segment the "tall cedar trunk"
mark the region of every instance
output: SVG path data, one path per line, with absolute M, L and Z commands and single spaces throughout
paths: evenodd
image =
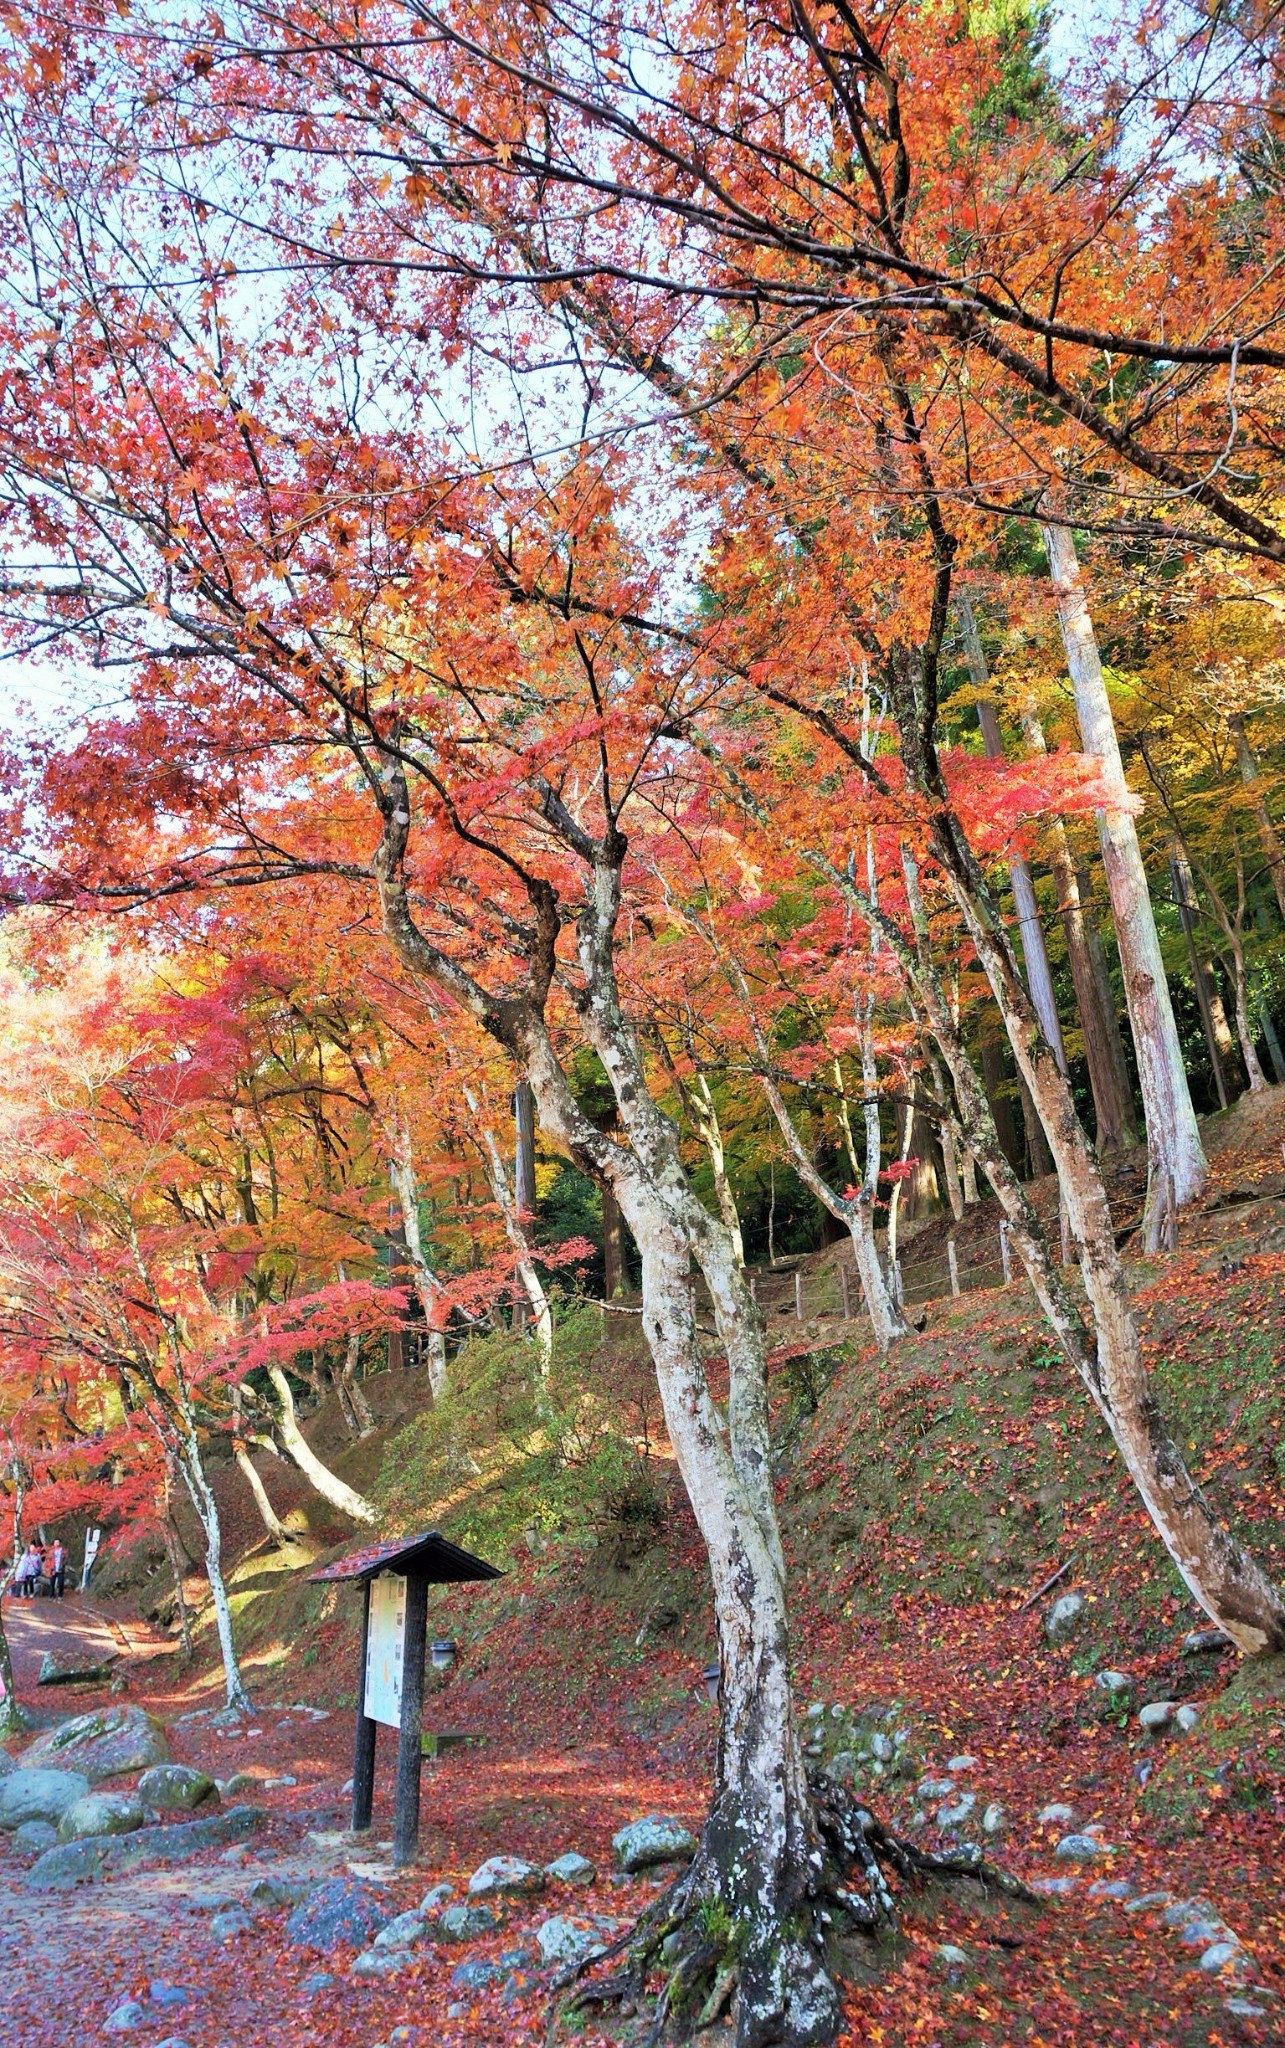
M 212 1601 L 225 1678 L 226 1703 L 228 1707 L 249 1712 L 250 1703 L 240 1671 L 235 1645 L 230 1605 L 221 1565 L 222 1532 L 217 1502 L 204 1472 L 199 1445 L 194 1432 L 189 1427 L 179 1439 L 177 1462 L 203 1534 L 205 1554 L 204 1563 Z
M 1046 844 L 1066 944 L 1094 1106 L 1097 1145 L 1100 1153 L 1118 1152 L 1139 1142 L 1133 1092 L 1111 986 L 1103 956 L 1101 974 L 1094 956 L 1094 940 L 1100 957 L 1101 943 L 1093 917 L 1091 880 L 1086 870 L 1077 869 L 1063 821 L 1055 815 L 1046 822 Z M 1048 752 L 1043 729 L 1033 707 L 1028 702 L 1020 709 L 1024 734 L 1033 752 Z
M 1091 1341 L 1051 1259 L 1037 1219 L 986 1128 L 989 1121 L 968 1062 L 943 1044 L 966 1118 L 977 1117 L 979 1154 L 1010 1220 L 1013 1239 L 1056 1335 L 1093 1395 L 1166 1548 L 1196 1600 L 1248 1655 L 1285 1648 L 1285 1604 L 1256 1561 L 1218 1520 L 1187 1468 L 1154 1398 L 1129 1300 L 1102 1177 L 1067 1083 L 1048 1050 L 1004 935 L 953 815 L 942 808 L 936 813 L 935 838 L 948 878 L 1001 1011 L 1020 1073 L 1029 1088 L 1052 1151 L 1093 1323 Z M 917 915 L 924 999 L 936 1032 L 954 1033 L 945 1005 L 930 989 L 934 977 L 917 875 L 907 855 L 907 888 Z
M 1146 1234 L 1149 1248 L 1157 1249 L 1165 1225 L 1169 1192 L 1180 1206 L 1195 1200 L 1205 1185 L 1207 1169 L 1189 1088 L 1114 724 L 1073 540 L 1067 527 L 1042 526 L 1074 694 L 1083 748 L 1101 760 L 1106 781 L 1122 800 L 1098 811 L 1099 834 L 1118 942 L 1142 1090 L 1148 1149 L 1149 1173 Z
M 988 1004 L 979 1018 L 979 1045 L 981 1068 L 985 1091 L 1000 1146 L 1013 1172 L 1020 1175 L 1023 1156 L 1023 1149 L 1016 1122 L 1013 1085 L 1004 1055 L 1001 1021 Z
M 1246 734 L 1243 715 L 1237 714 L 1228 721 L 1234 741 L 1241 778 L 1245 787 L 1255 793 L 1254 811 L 1260 841 L 1280 912 L 1285 919 L 1285 851 L 1263 798 L 1257 764 Z
M 1019 1075 L 1018 1086 L 1030 1179 L 1044 1178 L 1054 1172 L 1054 1164 L 1040 1120 L 1026 1084 Z
M 340 1512 L 352 1519 L 367 1524 L 373 1524 L 377 1518 L 371 1503 L 340 1479 L 312 1451 L 299 1427 L 293 1394 L 284 1370 L 275 1362 L 270 1362 L 266 1369 L 277 1398 L 277 1427 L 286 1453 L 318 1493 Z
M 1258 1012 L 1259 1020 L 1273 1070 L 1273 1077 L 1276 1083 L 1285 1083 L 1285 1055 L 1274 1027 L 1270 1006 L 1265 998 L 1260 998 Z
M 1027 986 L 1047 1040 L 1064 1072 L 1066 1062 L 1051 972 L 1030 869 L 1023 857 L 1015 854 L 1009 859 L 1009 872 L 1027 974 Z M 970 675 L 977 698 L 979 723 L 987 759 L 1002 759 L 1004 751 L 991 693 L 990 674 L 971 601 L 964 598 L 956 600 Z

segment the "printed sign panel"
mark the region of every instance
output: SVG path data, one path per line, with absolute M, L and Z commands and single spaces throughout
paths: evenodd
M 403 1576 L 385 1573 L 371 1581 L 364 1714 L 384 1725 L 399 1728 L 400 1722 L 406 1624 L 407 1580 Z

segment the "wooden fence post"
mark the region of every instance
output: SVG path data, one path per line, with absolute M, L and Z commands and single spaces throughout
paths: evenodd
M 795 1298 L 795 1309 L 796 1319 L 800 1321 L 804 1320 L 802 1278 L 801 1268 L 796 1267 L 794 1276 Z
M 1004 1286 L 1010 1285 L 1011 1280 L 1011 1270 L 1008 1235 L 1008 1226 L 1006 1220 L 1001 1220 L 999 1226 L 999 1243 Z
M 961 1293 L 956 1247 L 953 1239 L 947 1239 L 947 1252 L 952 1296 L 958 1297 Z
M 749 1284 L 751 1299 L 757 1306 L 758 1298 L 758 1275 L 752 1272 L 749 1277 Z
M 848 1272 L 846 1264 L 840 1263 L 840 1274 L 843 1318 L 846 1321 L 851 1319 L 850 1295 Z

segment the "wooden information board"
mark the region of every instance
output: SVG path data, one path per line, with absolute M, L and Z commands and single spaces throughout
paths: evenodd
M 407 1579 L 400 1574 L 384 1573 L 372 1580 L 370 1590 L 370 1614 L 364 1711 L 370 1719 L 391 1727 L 400 1726 L 404 1668 L 407 1601 Z

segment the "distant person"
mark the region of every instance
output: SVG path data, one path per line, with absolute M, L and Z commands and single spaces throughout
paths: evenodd
M 51 1597 L 60 1599 L 64 1597 L 66 1569 L 66 1552 L 59 1538 L 54 1543 L 49 1564 L 50 1592 Z
M 34 1597 L 42 1570 L 41 1552 L 33 1540 L 21 1557 L 14 1574 L 14 1591 L 18 1597 Z

